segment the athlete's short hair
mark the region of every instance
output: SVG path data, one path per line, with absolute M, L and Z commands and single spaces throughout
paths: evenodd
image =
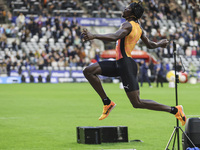
M 140 3 L 142 2 L 135 3 L 137 2 L 134 2 L 130 4 L 130 6 L 132 10 L 132 12 L 136 19 L 140 19 L 142 16 L 144 12 L 144 9 Z

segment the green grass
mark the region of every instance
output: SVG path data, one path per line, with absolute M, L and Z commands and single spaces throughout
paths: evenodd
M 104 84 L 104 87 L 109 97 L 116 102 L 117 106 L 105 120 L 99 121 L 98 118 L 101 114 L 103 106 L 101 100 L 88 83 L 68 83 L 64 84 L 0 84 L 0 150 L 91 150 L 114 149 L 129 149 L 134 148 L 138 150 L 163 150 L 167 144 L 175 125 L 176 120 L 173 115 L 164 112 L 160 112 L 141 109 L 133 109 L 124 91 L 120 89 L 118 84 Z M 139 139 L 145 142 L 141 143 L 133 142 L 125 143 L 105 143 L 98 145 L 78 144 L 76 141 L 76 126 L 118 126 L 120 125 L 128 126 L 129 140 Z M 193 85 L 180 83 L 178 86 L 178 93 L 179 103 L 183 105 L 185 113 L 189 118 L 194 114 L 196 118 L 200 116 L 199 108 L 200 104 L 199 95 L 200 84 Z M 164 104 L 172 106 L 175 105 L 175 89 L 169 88 L 167 83 L 164 88 L 149 88 L 145 83 L 143 88 L 141 88 L 140 97 L 146 99 L 151 99 Z

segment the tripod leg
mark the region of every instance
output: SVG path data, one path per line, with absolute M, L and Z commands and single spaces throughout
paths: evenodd
M 196 147 L 189 137 L 187 135 L 182 129 L 182 128 L 179 127 L 183 133 L 193 146 L 194 147 Z
M 174 140 L 172 148 L 172 150 L 174 150 L 175 146 L 175 144 L 177 133 L 177 129 L 176 127 L 175 137 L 174 135 Z
M 178 150 L 180 150 L 180 142 L 179 138 L 180 140 L 179 133 L 179 121 L 180 120 L 176 119 L 177 123 L 177 129 L 176 127 L 177 131 L 177 146 Z
M 166 147 L 165 150 L 170 150 L 168 148 L 171 141 L 173 137 L 176 132 L 176 128 L 174 129 L 172 134 Z

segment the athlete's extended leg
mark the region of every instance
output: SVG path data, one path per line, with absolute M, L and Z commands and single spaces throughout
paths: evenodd
M 140 99 L 139 94 L 139 90 L 135 91 L 129 92 L 127 92 L 127 95 L 130 101 L 134 108 L 142 108 L 147 109 L 160 111 L 171 112 L 171 107 L 169 106 L 158 103 L 152 100 Z
M 152 100 L 150 100 L 140 99 L 139 94 L 139 90 L 135 91 L 129 92 L 127 92 L 127 95 L 130 101 L 134 108 L 141 108 L 153 110 L 169 112 L 175 115 L 176 118 L 181 121 L 182 126 L 184 126 L 186 122 L 186 117 L 184 113 L 183 108 L 180 104 L 180 106 L 172 107 L 158 103 Z
M 100 75 L 102 72 L 100 65 L 98 63 L 94 63 L 96 64 L 93 64 L 87 67 L 83 70 L 84 75 L 89 82 L 92 86 L 102 99 L 106 98 L 107 96 L 103 88 L 100 80 L 97 75 Z

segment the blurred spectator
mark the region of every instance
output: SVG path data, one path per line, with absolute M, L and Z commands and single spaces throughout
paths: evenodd
M 148 63 L 144 63 L 146 62 L 143 60 L 141 62 L 141 70 L 140 68 L 141 72 L 141 78 L 140 82 L 141 88 L 143 86 L 143 82 L 146 81 L 148 82 L 150 88 L 151 86 L 152 88 L 151 83 L 148 76 Z
M 191 62 L 189 65 L 189 77 L 196 77 L 196 75 L 197 67 Z
M 19 48 L 17 43 L 15 39 L 12 43 L 12 50 L 17 51 L 18 51 L 18 47 Z
M 197 57 L 200 58 L 200 47 L 198 45 L 197 50 Z
M 0 20 L 2 23 L 5 22 L 6 18 L 6 11 L 4 7 L 5 6 L 0 6 Z
M 158 21 L 156 17 L 155 16 L 153 22 L 153 26 L 155 29 L 159 29 L 159 25 Z
M 76 63 L 77 63 L 76 57 L 73 58 L 72 56 L 69 56 L 69 60 L 68 63 L 69 61 L 69 66 L 72 67 L 76 67 Z
M 168 57 L 172 58 L 173 56 L 173 46 L 171 42 L 170 45 L 168 47 Z M 172 40 L 172 42 L 173 42 L 173 41 Z
M 79 46 L 81 45 L 81 40 L 79 36 L 75 35 L 74 44 L 74 45 Z
M 0 35 L 1 37 L 3 33 L 4 35 L 5 31 L 5 30 L 3 26 L 1 24 L 0 27 Z
M 163 63 L 159 60 L 157 61 L 156 70 L 156 76 L 157 74 L 156 79 L 156 86 L 159 87 L 159 82 L 161 85 L 161 87 L 163 87 L 163 83 L 164 81 L 163 77 L 164 73 L 164 68 Z
M 7 38 L 5 34 L 2 34 L 0 40 L 0 49 L 3 50 L 7 47 Z
M 5 59 L 4 59 L 0 61 L 0 74 L 2 74 L 6 75 L 7 73 L 7 64 Z
M 189 47 L 188 46 L 185 52 L 186 56 L 189 57 L 190 57 L 192 53 L 191 52 L 191 48 Z
M 51 66 L 54 68 L 58 67 L 58 64 L 56 60 L 52 57 L 51 58 Z
M 166 72 L 166 73 L 170 71 L 171 70 L 169 62 L 166 62 L 164 68 Z
M 39 70 L 43 70 L 44 64 L 44 60 L 42 56 L 39 56 L 38 60 L 38 64 L 37 65 L 39 66 Z
M 99 48 L 96 48 L 95 54 L 95 58 L 98 63 L 100 60 L 100 52 Z
M 6 58 L 7 62 L 6 61 L 7 66 L 6 68 L 7 70 L 7 76 L 10 76 L 11 66 L 11 61 L 9 57 L 7 60 Z
M 64 64 L 65 60 L 64 62 L 64 57 L 60 57 L 58 63 L 58 67 L 65 67 L 65 62 Z
M 196 56 L 197 54 L 196 47 L 192 47 L 191 54 L 191 56 Z
M 181 72 L 182 70 L 182 65 L 181 61 L 179 62 L 177 62 L 176 66 L 177 72 Z M 174 69 L 175 69 L 175 68 L 174 67 Z
M 33 63 L 30 63 L 30 70 L 36 70 L 36 68 Z
M 85 66 L 85 59 L 86 55 L 83 49 L 78 49 L 80 48 L 76 47 L 76 51 L 77 55 L 79 58 L 78 64 L 76 65 L 81 66 L 83 66 L 81 67 Z
M 25 15 L 24 17 L 23 13 L 20 13 L 16 20 L 16 23 L 19 28 L 23 28 L 21 27 L 24 26 L 25 22 Z
M 7 19 L 8 21 L 6 22 L 11 23 L 12 21 L 12 13 L 9 11 L 7 11 Z

